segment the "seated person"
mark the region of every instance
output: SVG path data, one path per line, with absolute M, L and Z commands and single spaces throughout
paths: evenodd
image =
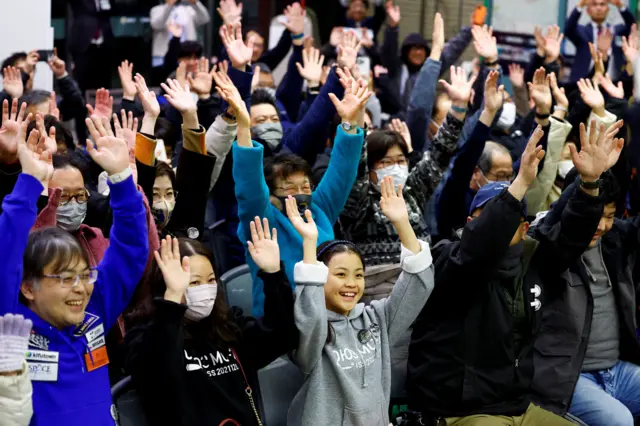
M 421 424 L 429 424 L 439 418 L 454 426 L 479 424 L 492 425 L 540 424 L 553 425 L 571 425 L 568 421 L 532 404 L 530 396 L 534 370 L 533 345 L 539 336 L 538 325 L 542 314 L 541 305 L 558 280 L 564 280 L 561 274 L 578 259 L 590 243 L 602 214 L 603 202 L 595 183 L 606 169 L 607 158 L 613 149 L 613 139 L 601 134 L 596 142 L 594 128 L 591 140 L 582 139 L 582 149 L 576 165 L 583 182 L 559 214 L 561 218 L 548 238 L 537 240 L 526 237 L 528 226 L 524 195 L 536 177 L 544 151 L 537 145 L 542 137 L 542 129 L 538 127 L 525 148 L 518 175 L 511 185 L 501 182 L 485 185 L 478 191 L 470 207 L 468 221 L 459 239 L 442 241 L 434 247 L 435 287 L 429 302 L 414 324 L 409 351 L 407 388 L 410 408 L 421 413 Z M 485 99 L 486 104 L 492 103 L 493 99 Z

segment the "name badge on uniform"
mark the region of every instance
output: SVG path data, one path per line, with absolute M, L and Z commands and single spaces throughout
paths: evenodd
M 88 344 L 89 349 L 93 351 L 94 350 L 105 345 L 106 343 L 106 341 L 105 336 L 102 336 L 98 338 L 97 339 L 90 342 Z
M 47 351 L 33 350 L 29 350 L 26 354 L 26 360 L 36 362 L 50 362 L 57 363 L 59 360 L 59 352 L 55 351 Z
M 28 375 L 31 381 L 37 381 L 54 382 L 58 380 L 58 363 L 30 362 L 27 364 L 28 368 Z
M 104 366 L 109 364 L 109 360 L 106 348 L 106 346 L 102 346 L 88 353 L 85 353 L 85 360 L 88 372 L 90 372 Z
M 93 329 L 87 332 L 86 333 L 86 338 L 88 343 L 90 343 L 98 338 L 104 334 L 104 328 L 103 324 L 99 325 Z
M 85 312 L 85 318 L 84 318 L 82 323 L 77 327 L 73 334 L 74 336 L 79 337 L 85 334 L 85 332 L 100 318 L 96 315 L 92 314 L 88 312 Z

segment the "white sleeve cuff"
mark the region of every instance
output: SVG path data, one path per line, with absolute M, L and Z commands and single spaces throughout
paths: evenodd
M 432 264 L 432 256 L 430 250 L 429 244 L 419 239 L 421 250 L 419 253 L 415 254 L 402 245 L 401 256 L 402 269 L 407 272 L 413 274 L 419 273 L 429 268 Z
M 128 177 L 132 175 L 132 169 L 128 166 L 126 169 L 121 172 L 111 175 L 108 176 L 109 181 L 113 184 L 119 183 L 125 181 Z
M 327 266 L 320 262 L 316 264 L 307 264 L 302 262 L 297 262 L 294 268 L 294 280 L 297 285 L 305 285 L 322 286 L 327 282 L 329 272 Z

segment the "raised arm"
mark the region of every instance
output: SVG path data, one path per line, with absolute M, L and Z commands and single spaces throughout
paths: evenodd
M 586 0 L 581 0 L 579 4 L 571 13 L 568 19 L 566 20 L 564 28 L 564 32 L 567 38 L 577 47 L 584 43 L 588 42 L 578 23 L 582 14 L 582 9 L 586 4 Z
M 210 22 L 210 17 L 209 12 L 207 8 L 201 1 L 197 0 L 188 0 L 193 9 L 194 15 L 194 22 L 196 26 L 201 26 L 206 24 Z
M 129 164 L 129 149 L 126 142 L 123 138 L 118 120 L 113 121 L 117 132 L 114 136 L 108 119 L 93 118 L 84 120 L 95 144 L 87 139 L 87 151 L 95 162 L 109 174 L 110 202 L 113 215 L 113 223 L 109 237 L 110 244 L 98 269 L 98 277 L 92 297 L 97 299 L 98 306 L 102 308 L 105 327 L 110 328 L 128 304 L 146 267 L 149 251 L 147 217 L 141 193 L 137 191 Z
M 151 26 L 154 31 L 164 31 L 171 15 L 172 10 L 175 4 L 176 0 L 167 0 L 166 4 L 154 6 L 150 12 L 150 22 Z

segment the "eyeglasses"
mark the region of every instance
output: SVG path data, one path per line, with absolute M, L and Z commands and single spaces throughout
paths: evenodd
M 66 193 L 63 191 L 60 198 L 59 203 L 60 206 L 63 206 L 69 203 L 74 198 L 78 204 L 83 204 L 87 202 L 89 197 L 89 192 L 85 189 L 83 191 L 73 194 Z
M 72 288 L 80 283 L 85 284 L 93 284 L 97 281 L 98 273 L 98 269 L 92 269 L 85 273 L 73 276 L 51 275 L 43 275 L 44 278 L 48 278 L 54 280 L 58 280 L 62 288 Z
M 275 187 L 274 190 L 282 192 L 286 194 L 286 195 L 290 195 L 304 193 L 311 193 L 313 190 L 313 185 L 307 182 L 301 185 L 285 184 L 286 186 L 279 187 Z
M 153 196 L 153 203 L 157 203 L 162 201 L 163 199 L 167 201 L 175 201 L 177 197 L 177 191 L 170 191 L 172 190 L 168 191 L 164 194 L 154 193 Z
M 383 158 L 378 164 L 378 169 L 394 166 L 395 165 L 404 166 L 408 165 L 407 160 L 404 156 L 395 159 L 387 158 Z

